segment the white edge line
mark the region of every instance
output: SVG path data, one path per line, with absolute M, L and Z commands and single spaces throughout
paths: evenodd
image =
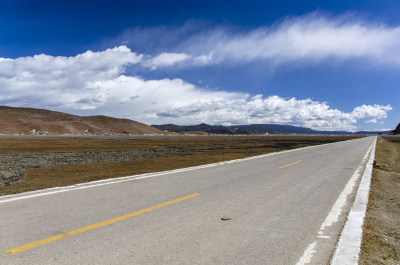
M 360 183 L 354 203 L 351 209 L 344 227 L 338 242 L 338 244 L 332 259 L 331 264 L 336 265 L 358 264 L 359 256 L 361 245 L 364 220 L 366 212 L 372 174 L 373 164 L 375 153 L 376 142 L 377 138 L 375 138 L 374 145 Z
M 305 147 L 282 151 L 259 155 L 247 157 L 245 158 L 226 161 L 202 165 L 185 168 L 143 174 L 121 177 L 100 180 L 60 187 L 55 187 L 39 190 L 26 192 L 15 194 L 0 196 L 0 204 L 13 201 L 31 198 L 49 195 L 59 193 L 76 190 L 84 189 L 101 186 L 136 180 L 177 173 L 212 167 L 236 163 L 244 161 L 267 157 L 269 156 L 303 150 L 310 148 L 314 148 L 322 146 L 336 144 L 354 140 L 358 140 L 356 139 L 348 140 Z
M 364 173 L 367 169 L 363 167 L 366 160 L 368 161 L 364 167 L 368 166 L 372 155 L 375 149 L 376 137 L 370 146 L 364 156 L 358 167 L 349 180 L 345 187 L 332 207 L 332 208 L 322 224 L 318 233 L 317 239 L 313 242 L 309 244 L 307 248 L 296 264 L 297 265 L 301 265 L 308 264 L 311 260 L 313 256 L 316 251 L 315 249 L 318 243 L 318 240 L 323 239 L 329 238 L 329 236 L 324 235 L 325 228 L 330 226 L 338 221 L 339 217 L 342 213 L 344 207 L 347 202 L 348 196 L 353 190 L 357 180 L 361 175 L 364 169 Z M 339 262 L 337 265 L 348 264 L 348 263 Z
M 312 242 L 314 243 L 309 244 L 309 245 L 305 251 L 303 255 L 296 264 L 297 265 L 301 265 L 305 264 L 310 263 L 311 259 L 316 251 L 317 250 L 314 250 L 316 246 L 316 241 Z

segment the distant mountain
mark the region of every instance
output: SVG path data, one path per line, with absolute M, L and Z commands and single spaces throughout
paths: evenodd
M 186 132 L 206 132 L 210 134 L 232 134 L 230 135 L 239 134 L 301 134 L 322 134 L 329 135 L 333 134 L 337 135 L 358 134 L 362 135 L 369 134 L 376 134 L 380 133 L 385 134 L 389 133 L 391 131 L 383 132 L 373 132 L 367 131 L 357 132 L 353 133 L 345 131 L 319 131 L 308 128 L 298 127 L 290 125 L 266 124 L 239 125 L 235 126 L 225 126 L 217 125 L 215 126 L 202 123 L 198 125 L 185 126 L 181 126 L 172 124 L 156 125 L 151 126 L 161 130 L 171 132 L 175 132 L 179 133 Z
M 158 134 L 160 131 L 150 126 L 134 121 L 127 119 L 120 119 L 104 116 L 80 116 L 40 109 L 26 108 L 17 108 L 5 106 L 0 106 L 0 133 L 3 134 L 153 134 Z
M 396 126 L 395 130 L 394 130 L 389 134 L 395 135 L 399 135 L 400 133 L 400 122 L 397 127 Z
M 358 132 L 354 132 L 353 134 L 358 135 L 367 135 L 380 134 L 378 135 L 385 134 L 389 134 L 393 131 L 356 131 Z

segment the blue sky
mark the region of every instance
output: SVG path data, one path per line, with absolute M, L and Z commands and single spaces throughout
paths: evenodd
M 0 105 L 43 108 L 82 115 L 95 115 L 100 114 L 133 119 L 149 124 L 173 123 L 178 124 L 236 124 L 269 123 L 289 124 L 323 130 L 374 130 L 393 129 L 400 121 L 400 15 L 400 2 L 393 1 L 153 1 L 0 1 Z

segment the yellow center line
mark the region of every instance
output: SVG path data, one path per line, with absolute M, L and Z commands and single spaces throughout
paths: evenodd
M 300 160 L 289 164 L 278 167 L 279 169 L 289 166 L 302 162 L 302 160 Z
M 322 152 L 321 154 L 325 154 L 329 152 L 330 151 L 324 151 L 326 152 Z
M 41 240 L 15 248 L 5 251 L 6 254 L 14 254 L 42 245 L 71 236 L 84 232 L 97 228 L 121 221 L 135 216 L 148 212 L 170 205 L 197 196 L 201 194 L 196 193 L 160 204 L 144 209 L 128 214 L 118 217 L 105 221 L 78 229 L 61 234 Z

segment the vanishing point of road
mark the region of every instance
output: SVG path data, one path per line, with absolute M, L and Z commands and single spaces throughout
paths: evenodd
M 0 197 L 0 264 L 305 264 L 329 264 L 331 257 L 352 202 L 359 181 L 360 169 L 376 137 L 363 138 L 288 151 L 235 162 L 158 174 L 148 174 L 143 176 L 18 195 Z

